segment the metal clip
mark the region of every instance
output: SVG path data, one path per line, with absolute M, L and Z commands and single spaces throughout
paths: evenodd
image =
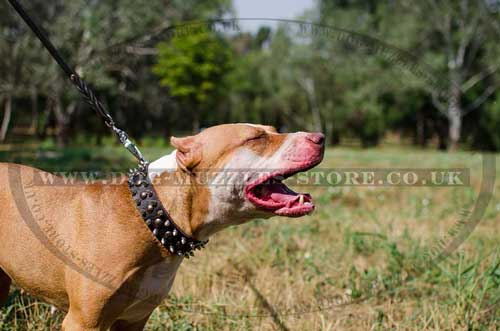
M 130 140 L 128 135 L 122 130 L 116 127 L 117 126 L 112 126 L 112 128 L 115 133 L 122 144 L 142 165 L 147 164 L 147 162 L 144 158 L 138 147 Z

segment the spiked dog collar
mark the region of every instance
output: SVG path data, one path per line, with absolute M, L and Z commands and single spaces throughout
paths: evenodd
M 194 255 L 193 251 L 203 248 L 209 240 L 199 241 L 185 234 L 174 222 L 163 206 L 148 176 L 148 163 L 140 165 L 138 169 L 131 169 L 128 183 L 132 196 L 141 215 L 146 224 L 152 233 L 170 253 L 188 258 Z

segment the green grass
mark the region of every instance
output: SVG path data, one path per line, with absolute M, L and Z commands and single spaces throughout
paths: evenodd
M 500 330 L 500 186 L 496 180 L 496 191 L 484 217 L 464 243 L 447 259 L 436 265 L 430 263 L 428 252 L 455 225 L 463 208 L 471 208 L 477 197 L 481 181 L 481 155 L 463 152 L 452 154 L 416 149 L 384 148 L 366 150 L 342 148 L 328 149 L 322 167 L 374 167 L 468 167 L 471 173 L 471 187 L 312 187 L 305 189 L 311 192 L 317 204 L 317 212 L 305 218 L 260 220 L 226 230 L 214 236 L 208 248 L 182 265 L 170 297 L 156 310 L 147 326 L 147 330 L 438 330 Z M 109 170 L 125 169 L 134 164 L 126 152 L 117 146 L 102 148 L 74 148 L 58 152 L 49 147 L 0 152 L 0 160 L 34 165 L 46 170 Z M 8 305 L 0 310 L 0 330 L 57 330 L 63 316 L 61 312 L 50 314 L 50 307 L 15 290 Z M 144 149 L 147 158 L 153 159 L 168 152 L 166 146 Z M 498 166 L 495 175 L 500 178 Z

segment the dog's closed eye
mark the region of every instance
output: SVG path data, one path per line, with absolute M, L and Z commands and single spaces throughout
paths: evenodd
M 260 132 L 255 135 L 253 135 L 253 136 L 246 139 L 245 142 L 257 141 L 258 140 L 266 137 L 266 133 L 267 132 L 264 131 Z

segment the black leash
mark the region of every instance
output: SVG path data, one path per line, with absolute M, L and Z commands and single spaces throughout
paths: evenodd
M 86 101 L 103 119 L 105 123 L 117 136 L 119 140 L 123 145 L 142 165 L 147 164 L 147 162 L 138 148 L 129 138 L 127 134 L 116 126 L 113 119 L 102 103 L 98 99 L 95 94 L 85 82 L 73 69 L 71 69 L 45 34 L 30 17 L 20 3 L 16 0 L 8 0 L 9 2 L 26 23 L 66 74 L 78 90 L 84 97 Z
M 148 167 L 149 163 L 145 160 L 137 146 L 132 142 L 124 131 L 116 127 L 113 119 L 102 103 L 97 98 L 95 94 L 76 72 L 70 68 L 60 55 L 57 50 L 48 38 L 34 22 L 17 0 L 8 0 L 9 2 L 35 34 L 54 59 L 59 65 L 84 97 L 87 102 L 103 119 L 106 125 L 111 128 L 125 148 L 136 157 L 139 162 L 139 167 L 130 171 L 128 183 L 132 196 L 141 215 L 146 224 L 156 239 L 171 253 L 188 258 L 193 255 L 193 251 L 204 248 L 208 240 L 200 241 L 195 239 L 184 233 L 180 227 L 176 225 L 163 206 L 153 187 L 148 175 Z

